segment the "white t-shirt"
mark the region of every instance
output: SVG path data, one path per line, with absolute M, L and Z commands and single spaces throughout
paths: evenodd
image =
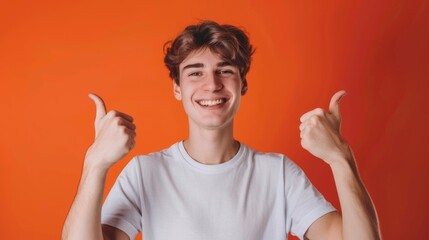
M 243 144 L 232 160 L 216 165 L 206 165 L 193 160 L 187 153 L 181 141 L 160 152 L 134 157 L 121 173 L 111 190 L 102 208 L 102 223 L 121 229 L 133 240 L 140 230 L 145 240 L 285 240 L 289 231 L 302 239 L 309 226 L 322 215 L 335 210 L 313 186 L 299 167 L 285 156 L 280 154 L 257 152 Z

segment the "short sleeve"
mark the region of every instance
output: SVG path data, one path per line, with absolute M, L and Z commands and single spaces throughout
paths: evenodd
M 104 224 L 115 227 L 123 231 L 133 240 L 139 231 L 141 231 L 141 220 L 142 216 L 141 212 L 141 176 L 138 158 L 133 158 L 122 171 L 109 193 L 103 205 L 102 210 L 101 222 Z
M 304 239 L 304 235 L 312 223 L 322 216 L 328 213 L 336 210 L 322 195 L 312 184 L 300 167 L 290 160 L 286 158 L 284 167 L 285 175 L 285 188 L 286 210 L 286 230 L 301 239 Z

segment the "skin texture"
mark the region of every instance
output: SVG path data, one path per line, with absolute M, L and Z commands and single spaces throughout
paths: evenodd
M 194 160 L 206 164 L 218 164 L 228 161 L 237 153 L 239 146 L 233 135 L 233 121 L 240 104 L 243 84 L 236 67 L 225 64 L 221 58 L 207 49 L 201 49 L 190 54 L 180 65 L 180 85 L 173 83 L 174 96 L 182 103 L 189 119 L 189 136 L 184 142 L 185 149 Z M 333 212 L 322 216 L 310 226 L 305 235 L 305 239 L 380 239 L 377 216 L 370 198 L 359 176 L 353 154 L 351 149 L 340 134 L 341 117 L 339 107 L 339 100 L 345 95 L 345 91 L 340 91 L 332 96 L 328 111 L 318 108 L 304 114 L 300 119 L 301 145 L 305 149 L 328 164 L 332 170 L 343 214 Z M 95 95 L 90 95 L 97 107 L 97 111 L 95 123 L 96 135 L 95 141 L 88 150 L 85 160 L 81 181 L 77 194 L 65 223 L 63 231 L 63 239 L 128 239 L 127 235 L 120 230 L 109 226 L 101 226 L 100 219 L 103 193 L 107 171 L 115 163 L 124 157 L 135 144 L 135 127 L 130 116 L 116 111 L 107 113 L 103 101 Z M 213 100 L 220 100 L 221 104 L 210 106 L 202 106 Z
M 342 90 L 334 94 L 331 99 L 328 111 L 317 108 L 302 115 L 300 119 L 301 123 L 299 127 L 302 147 L 316 157 L 320 158 L 330 166 L 333 173 L 342 211 L 342 216 L 337 213 L 328 214 L 320 218 L 310 226 L 305 236 L 308 239 L 381 239 L 376 213 L 371 200 L 359 176 L 354 156 L 351 149 L 341 135 L 340 130 L 341 119 L 340 110 L 340 100 L 347 93 Z
M 94 102 L 96 106 L 96 115 L 94 124 L 95 128 L 95 140 L 86 153 L 82 175 L 79 186 L 78 191 L 64 225 L 62 235 L 62 239 L 104 239 L 122 239 L 129 239 L 125 233 L 115 228 L 104 226 L 102 229 L 101 220 L 101 210 L 103 194 L 107 172 L 110 167 L 125 156 L 135 145 L 135 126 L 132 122 L 132 117 L 124 113 L 117 111 L 111 111 L 106 114 L 106 108 L 102 99 L 94 94 L 88 95 Z
M 183 106 L 188 116 L 189 128 L 189 137 L 184 142 L 185 147 L 191 157 L 197 161 L 207 164 L 218 164 L 230 160 L 236 153 L 239 147 L 238 143 L 233 137 L 233 119 L 239 107 L 242 94 L 242 81 L 237 67 L 233 66 L 218 66 L 224 61 L 207 49 L 204 49 L 190 54 L 180 65 L 180 86 L 174 83 L 174 94 L 177 100 L 182 101 Z M 197 102 L 200 100 L 213 100 L 223 98 L 228 99 L 225 103 L 211 108 L 203 107 Z M 182 70 L 185 66 L 191 65 L 196 63 L 204 65 L 203 67 L 193 68 Z

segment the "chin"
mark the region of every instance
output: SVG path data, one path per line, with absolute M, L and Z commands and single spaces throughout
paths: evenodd
M 227 120 L 223 119 L 225 120 L 218 119 L 218 120 L 212 118 L 212 119 L 205 121 L 200 121 L 194 122 L 195 124 L 201 128 L 211 130 L 218 130 L 227 128 L 231 126 L 232 126 L 232 119 Z

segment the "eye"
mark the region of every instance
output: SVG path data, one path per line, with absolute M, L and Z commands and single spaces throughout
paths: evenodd
M 225 70 L 219 70 L 218 73 L 220 75 L 229 75 L 235 73 L 231 70 L 227 69 Z
M 202 74 L 202 72 L 198 71 L 196 72 L 192 72 L 189 74 L 188 75 L 189 77 L 194 76 L 201 76 Z

